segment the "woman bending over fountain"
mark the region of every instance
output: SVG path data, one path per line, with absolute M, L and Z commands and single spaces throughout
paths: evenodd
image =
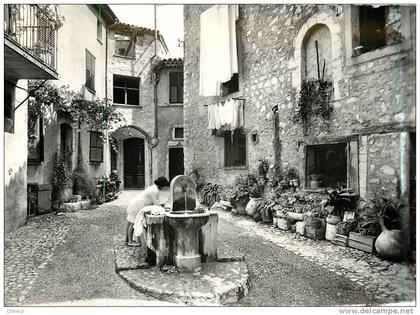
M 154 181 L 154 185 L 147 188 L 143 191 L 137 196 L 133 199 L 127 209 L 127 219 L 128 221 L 126 237 L 126 242 L 128 246 L 138 246 L 141 244 L 133 240 L 134 224 L 136 222 L 136 218 L 140 211 L 147 206 L 160 205 L 159 196 L 159 191 L 165 191 L 169 190 L 170 182 L 164 177 L 160 177 Z

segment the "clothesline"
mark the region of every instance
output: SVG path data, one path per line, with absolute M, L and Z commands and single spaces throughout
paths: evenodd
M 225 103 L 230 100 L 240 100 L 245 101 L 245 99 L 243 98 L 237 98 L 233 97 L 233 98 L 223 101 L 219 102 L 221 103 Z M 210 106 L 215 104 L 206 104 L 203 106 Z

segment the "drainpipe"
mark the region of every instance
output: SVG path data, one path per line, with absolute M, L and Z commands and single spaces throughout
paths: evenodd
M 150 161 L 149 166 L 150 172 L 151 182 L 153 182 L 153 148 L 157 145 L 158 141 L 158 130 L 157 107 L 157 76 L 154 72 L 153 68 L 154 64 L 154 60 L 156 59 L 157 55 L 157 23 L 156 4 L 154 4 L 154 54 L 152 58 L 151 67 L 151 72 L 153 87 L 153 102 L 154 102 L 153 106 L 154 128 L 153 136 L 151 140 L 150 147 Z
M 153 68 L 152 69 L 153 72 L 152 75 L 154 90 L 154 136 L 157 140 L 158 138 L 158 128 L 157 109 L 157 84 L 159 80 L 158 75 L 154 73 Z M 157 38 L 158 40 L 157 31 L 157 20 L 156 7 L 156 3 L 154 6 L 154 51 L 153 62 L 157 57 Z M 154 66 L 152 61 L 152 67 Z

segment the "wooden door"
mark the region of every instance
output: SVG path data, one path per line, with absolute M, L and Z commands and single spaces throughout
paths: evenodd
M 138 138 L 132 138 L 124 140 L 124 189 L 143 189 L 145 186 L 145 164 L 144 139 Z
M 170 148 L 169 151 L 169 180 L 171 181 L 175 176 L 184 174 L 184 155 L 183 148 Z

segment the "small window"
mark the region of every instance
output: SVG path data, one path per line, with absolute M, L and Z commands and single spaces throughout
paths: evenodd
M 28 161 L 31 162 L 42 162 L 44 157 L 44 143 L 43 122 L 43 118 L 39 117 L 36 121 L 34 126 L 33 139 L 28 139 Z
M 11 83 L 12 82 L 5 81 L 4 90 L 4 131 L 8 133 L 14 133 L 14 112 L 15 92 L 15 84 Z
M 239 91 L 239 75 L 238 73 L 234 73 L 229 81 L 225 82 L 221 84 L 221 90 L 222 96 L 225 96 Z M 239 73 L 241 68 L 240 63 L 241 58 L 240 39 L 240 34 L 238 24 L 238 19 L 236 22 L 236 45 L 237 49 L 238 65 L 238 71 Z
M 222 95 L 226 95 L 239 91 L 239 77 L 237 73 L 235 73 L 230 80 L 224 83 L 222 83 Z
M 87 88 L 92 91 L 95 91 L 95 58 L 87 49 L 86 52 L 86 82 L 85 84 L 86 88 Z
M 140 105 L 140 78 L 136 77 L 130 77 L 126 76 L 114 75 L 113 78 L 113 102 L 117 104 L 132 105 Z
M 169 72 L 170 90 L 170 103 L 183 103 L 183 72 L 177 71 L 179 72 Z
M 97 38 L 101 43 L 102 41 L 102 32 L 103 24 L 102 19 L 101 17 L 97 17 Z
M 379 6 L 379 7 L 368 5 L 364 5 L 359 7 L 359 20 L 360 42 L 360 46 L 362 46 L 362 52 L 365 52 L 377 49 L 386 45 L 385 29 L 386 19 L 386 6 Z
M 115 34 L 115 49 L 114 53 L 119 56 L 130 57 L 132 57 L 131 58 L 135 56 L 135 50 L 136 38 L 133 38 L 129 36 L 121 34 Z
M 336 144 L 312 145 L 306 147 L 306 164 L 307 186 L 311 186 L 310 181 L 318 181 L 317 186 L 322 187 L 336 188 L 347 187 L 348 178 L 347 177 L 348 166 L 347 151 L 347 143 L 340 143 Z
M 173 139 L 175 140 L 179 140 L 184 138 L 184 128 L 180 127 L 175 127 L 173 130 Z
M 235 132 L 227 131 L 224 135 L 224 140 L 225 162 L 225 166 L 228 167 L 242 166 L 246 166 L 246 134 L 242 131 L 236 130 Z
M 100 132 L 91 131 L 90 134 L 90 162 L 98 162 L 102 163 L 103 161 L 103 143 L 102 139 L 101 134 Z

